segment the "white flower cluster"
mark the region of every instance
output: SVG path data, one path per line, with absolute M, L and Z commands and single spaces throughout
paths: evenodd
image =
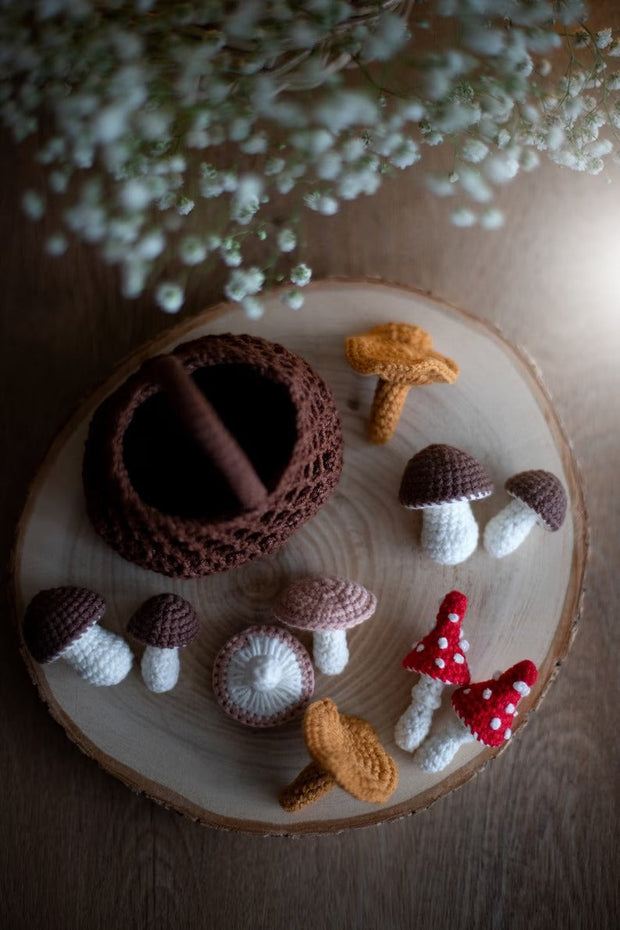
M 416 164 L 427 146 L 444 146 L 452 153 L 450 171 L 426 177 L 432 192 L 456 199 L 451 221 L 458 226 L 500 227 L 503 215 L 493 204 L 494 188 L 537 166 L 540 152 L 573 169 L 597 173 L 614 150 L 620 122 L 620 45 L 608 29 L 589 33 L 581 0 L 428 0 L 423 4 L 392 0 L 88 0 L 3 0 L 0 10 L 0 117 L 19 141 L 39 130 L 40 113 L 51 115 L 52 127 L 37 155 L 46 172 L 46 189 L 24 192 L 23 208 L 33 220 L 41 220 L 50 201 L 62 197 L 62 227 L 51 234 L 46 247 L 52 256 L 64 253 L 72 236 L 97 244 L 106 260 L 120 266 L 124 295 L 134 297 L 152 283 L 159 307 L 174 314 L 183 304 L 186 277 L 191 269 L 215 258 L 231 270 L 224 292 L 254 318 L 263 313 L 259 295 L 266 283 L 288 282 L 283 301 L 296 310 L 312 272 L 300 259 L 296 224 L 301 206 L 331 216 L 345 201 L 376 192 L 386 174 Z M 419 38 L 439 21 L 451 21 L 459 43 L 428 52 Z M 287 197 L 291 208 L 282 222 L 269 208 L 275 198 Z M 568 52 L 559 78 L 550 59 L 561 45 Z M 253 256 L 261 240 L 268 256 L 260 269 Z

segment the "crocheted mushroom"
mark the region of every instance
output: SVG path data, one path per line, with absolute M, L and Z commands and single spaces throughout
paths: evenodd
M 395 792 L 398 782 L 398 770 L 395 762 L 383 747 L 375 730 L 368 722 L 361 718 L 340 714 L 336 704 L 327 698 L 310 705 L 306 711 L 303 724 L 303 734 L 312 762 L 304 768 L 294 781 L 279 793 L 279 803 L 286 810 L 291 812 L 299 810 L 318 799 L 337 785 L 359 800 L 377 803 L 384 803 Z
M 160 693 L 171 690 L 177 683 L 180 671 L 179 648 L 187 646 L 196 639 L 199 631 L 199 619 L 191 604 L 180 596 L 168 592 L 148 598 L 134 614 L 127 625 L 127 632 L 146 646 L 141 661 L 141 670 L 143 681 L 150 691 Z
M 523 660 L 510 668 L 498 677 L 457 689 L 452 696 L 452 704 L 456 714 L 443 731 L 429 738 L 416 753 L 415 760 L 422 769 L 428 772 L 441 771 L 452 759 L 461 745 L 474 739 L 490 747 L 499 746 L 511 737 L 513 722 L 517 714 L 516 708 L 521 698 L 528 695 L 537 678 L 537 667 L 529 660 Z
M 450 591 L 442 601 L 433 630 L 413 647 L 403 661 L 404 668 L 421 674 L 411 693 L 412 701 L 395 726 L 395 741 L 398 746 L 411 753 L 422 743 L 430 728 L 434 711 L 440 706 L 442 691 L 446 685 L 461 685 L 469 683 L 470 675 L 465 653 L 470 645 L 461 635 L 461 623 L 467 608 L 467 597 L 458 591 Z
M 465 561 L 475 550 L 478 540 L 478 526 L 471 509 L 469 502 L 487 497 L 493 492 L 493 484 L 481 464 L 469 454 L 449 445 L 433 444 L 424 448 L 408 461 L 402 477 L 399 493 L 399 501 L 405 508 L 423 510 L 421 545 L 430 558 L 441 564 L 453 565 Z
M 336 576 L 309 576 L 290 585 L 278 598 L 273 609 L 275 618 L 293 628 L 311 631 L 313 635 L 313 656 L 316 667 L 326 675 L 340 674 L 347 664 L 349 657 L 346 635 L 348 629 L 360 624 L 374 614 L 377 603 L 376 596 L 361 585 L 349 579 Z
M 485 549 L 494 557 L 501 558 L 516 550 L 526 538 L 536 523 L 548 531 L 555 532 L 563 525 L 567 508 L 567 495 L 560 481 L 553 473 L 543 470 L 530 470 L 514 475 L 505 482 L 505 489 L 513 499 L 508 505 L 489 521 L 485 529 L 483 539 Z
M 269 727 L 279 725 L 293 718 L 306 707 L 314 690 L 314 673 L 311 660 L 305 648 L 292 634 L 275 626 L 255 625 L 244 630 L 228 640 L 215 658 L 212 676 L 213 688 L 217 701 L 225 712 L 239 722 L 252 727 Z
M 345 342 L 345 355 L 348 363 L 360 374 L 379 376 L 373 401 L 368 429 L 368 439 L 377 444 L 385 443 L 394 433 L 410 388 L 435 382 L 454 383 L 460 371 L 454 361 L 432 350 L 432 341 L 430 335 L 420 327 L 402 323 L 389 323 L 376 326 L 361 335 L 348 337 Z
M 110 686 L 120 683 L 129 673 L 133 660 L 132 652 L 123 638 L 99 626 L 98 622 L 105 613 L 105 601 L 98 593 L 86 588 L 71 586 L 63 586 L 40 591 L 31 601 L 26 610 L 23 623 L 23 633 L 26 644 L 35 661 L 43 664 L 63 659 L 83 678 L 90 683 L 99 686 Z

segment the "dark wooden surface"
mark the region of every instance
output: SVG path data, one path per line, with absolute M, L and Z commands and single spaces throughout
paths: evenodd
M 316 275 L 378 276 L 426 289 L 496 324 L 537 363 L 571 440 L 583 473 L 592 536 L 585 598 L 576 640 L 556 681 L 516 743 L 466 786 L 410 819 L 338 835 L 292 839 L 250 837 L 206 829 L 135 795 L 81 754 L 46 712 L 19 656 L 5 590 L 0 615 L 0 926 L 6 930 L 227 927 L 236 930 L 442 928 L 616 928 L 620 911 L 618 841 L 618 635 L 620 507 L 617 487 L 620 462 L 620 169 L 594 179 L 547 166 L 507 187 L 500 200 L 510 213 L 505 229 L 492 233 L 453 230 L 447 222 L 445 204 L 426 195 L 414 172 L 401 174 L 373 198 L 353 203 L 336 218 L 307 222 L 307 255 Z M 79 400 L 100 382 L 123 356 L 171 323 L 147 301 L 132 303 L 120 299 L 115 275 L 86 248 L 55 261 L 41 256 L 43 228 L 21 219 L 17 190 L 33 175 L 24 155 L 3 144 L 1 206 L 0 420 L 2 459 L 0 547 L 5 566 L 25 492 L 53 436 Z M 197 276 L 184 316 L 220 299 L 220 279 Z

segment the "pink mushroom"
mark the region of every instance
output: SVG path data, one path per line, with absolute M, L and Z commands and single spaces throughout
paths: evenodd
M 443 688 L 447 685 L 461 685 L 469 683 L 470 675 L 465 653 L 470 645 L 461 635 L 461 623 L 467 608 L 467 597 L 459 591 L 451 591 L 444 598 L 440 606 L 435 625 L 431 632 L 415 645 L 403 661 L 404 668 L 421 674 L 419 680 L 414 686 L 411 693 L 412 701 L 395 726 L 395 742 L 403 750 L 412 752 L 422 743 L 430 728 L 434 711 L 440 706 Z
M 361 585 L 347 578 L 326 575 L 303 578 L 289 586 L 279 597 L 274 607 L 274 615 L 281 622 L 296 629 L 307 630 L 313 632 L 313 656 L 316 667 L 326 675 L 340 674 L 350 658 L 346 638 L 346 631 L 374 615 L 377 603 L 376 596 Z
M 514 719 L 517 714 L 516 708 L 521 698 L 528 695 L 537 678 L 537 667 L 529 660 L 523 660 L 510 668 L 498 677 L 457 689 L 452 696 L 452 704 L 456 714 L 444 730 L 425 741 L 416 754 L 415 761 L 426 772 L 438 772 L 448 765 L 461 745 L 474 739 L 490 747 L 499 746 L 511 737 Z

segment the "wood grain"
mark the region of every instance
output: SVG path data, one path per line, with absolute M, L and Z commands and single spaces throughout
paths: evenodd
M 567 650 L 580 599 L 585 563 L 586 528 L 577 469 L 550 404 L 532 372 L 496 334 L 465 315 L 414 292 L 373 283 L 324 282 L 308 289 L 306 315 L 282 317 L 277 293 L 268 299 L 266 317 L 252 327 L 234 308 L 217 308 L 144 347 L 83 405 L 54 444 L 31 491 L 16 543 L 15 578 L 18 619 L 38 589 L 70 583 L 102 592 L 108 605 L 105 625 L 123 635 L 128 617 L 145 598 L 169 590 L 190 599 L 203 619 L 200 641 L 183 655 L 183 678 L 172 694 L 152 695 L 143 686 L 137 667 L 119 687 L 96 689 L 79 680 L 64 662 L 40 667 L 23 652 L 44 700 L 70 737 L 99 763 L 133 787 L 207 824 L 262 833 L 333 831 L 399 817 L 422 808 L 471 777 L 493 754 L 478 743 L 461 752 L 444 772 L 428 777 L 393 742 L 393 726 L 409 701 L 412 678 L 401 670 L 402 656 L 432 625 L 441 598 L 454 587 L 466 592 L 470 602 L 464 629 L 473 646 L 468 659 L 476 681 L 529 656 L 541 669 L 530 706 L 535 706 Z M 80 476 L 85 434 L 94 408 L 136 368 L 138 360 L 205 333 L 253 329 L 280 341 L 307 359 L 332 388 L 343 423 L 346 463 L 340 485 L 328 504 L 277 554 L 219 575 L 191 581 L 174 581 L 132 565 L 102 543 L 86 520 Z M 399 789 L 386 806 L 363 805 L 339 791 L 293 817 L 277 805 L 277 790 L 307 763 L 298 723 L 256 734 L 223 716 L 208 686 L 214 657 L 227 638 L 256 621 L 272 622 L 270 607 L 278 593 L 295 578 L 314 573 L 338 574 L 362 582 L 379 596 L 379 607 L 372 622 L 349 633 L 352 659 L 342 676 L 318 676 L 316 698 L 331 696 L 343 711 L 369 718 L 400 765 Z M 435 566 L 419 549 L 420 516 L 404 512 L 396 503 L 399 479 L 408 457 L 437 440 L 464 448 L 483 462 L 497 486 L 496 496 L 475 506 L 481 525 L 507 502 L 502 480 L 524 468 L 545 467 L 560 476 L 571 497 L 571 514 L 559 534 L 532 533 L 517 555 L 497 562 L 481 550 L 460 567 Z M 457 358 L 462 372 L 455 387 L 430 386 L 411 393 L 393 440 L 378 449 L 367 441 L 365 432 L 375 381 L 355 375 L 343 359 L 344 336 L 393 319 L 421 326 L 432 333 L 436 345 Z M 450 713 L 447 695 L 440 720 Z
M 505 228 L 494 233 L 450 228 L 444 203 L 426 193 L 415 171 L 399 174 L 374 197 L 349 204 L 337 217 L 305 221 L 305 257 L 317 277 L 374 275 L 435 293 L 498 327 L 537 364 L 568 436 L 585 484 L 591 542 L 584 603 L 574 644 L 553 687 L 515 744 L 463 788 L 411 818 L 336 835 L 291 839 L 242 835 L 201 827 L 133 793 L 76 749 L 46 711 L 22 661 L 5 591 L 0 629 L 0 784 L 0 922 L 11 930 L 90 930 L 230 927 L 234 930 L 283 930 L 310 925 L 317 930 L 400 930 L 411 927 L 474 930 L 615 930 L 620 904 L 618 877 L 618 741 L 616 735 L 620 583 L 620 499 L 614 491 L 620 459 L 619 270 L 617 258 L 620 170 L 593 179 L 547 165 L 507 186 L 499 198 L 508 215 Z M 4 182 L 0 189 L 2 307 L 0 311 L 0 431 L 2 455 L 0 543 L 6 563 L 26 492 L 50 442 L 82 397 L 88 396 L 122 358 L 169 327 L 170 320 L 145 301 L 120 300 L 116 275 L 87 248 L 77 248 L 60 261 L 43 258 L 42 243 L 51 229 L 22 219 L 17 194 L 38 181 L 38 169 L 5 139 L 0 155 Z M 221 278 L 197 275 L 191 285 L 185 319 L 220 300 Z M 596 2 L 593 26 L 620 25 L 620 10 L 615 0 Z

